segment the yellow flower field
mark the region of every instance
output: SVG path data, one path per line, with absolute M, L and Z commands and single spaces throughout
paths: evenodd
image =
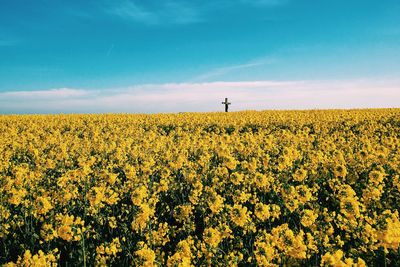
M 394 266 L 400 266 L 400 223 L 399 218 L 400 196 L 400 109 L 373 109 L 369 110 L 278 111 L 222 113 L 194 113 L 147 115 L 0 115 L 0 266 L 91 266 L 95 265 L 132 266 Z

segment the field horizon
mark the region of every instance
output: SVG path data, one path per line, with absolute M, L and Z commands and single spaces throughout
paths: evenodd
M 154 112 L 150 113 L 132 112 L 124 112 L 86 113 L 20 113 L 4 113 L 0 114 L 0 116 L 53 116 L 82 115 L 151 115 L 160 115 L 165 114 L 165 115 L 198 114 L 216 114 L 220 113 L 227 114 L 237 113 L 258 112 L 312 112 L 337 111 L 358 111 L 389 110 L 400 110 L 400 107 L 370 107 L 372 108 L 361 107 L 359 108 L 355 107 L 353 108 L 309 108 L 305 109 L 301 108 L 297 109 L 268 109 L 256 110 L 252 109 L 244 110 L 238 110 L 226 112 L 222 111 L 189 111 L 167 112 Z

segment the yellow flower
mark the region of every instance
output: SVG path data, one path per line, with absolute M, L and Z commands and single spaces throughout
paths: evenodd
M 297 170 L 296 170 L 295 174 L 294 172 L 293 178 L 295 181 L 302 182 L 306 178 L 308 174 L 307 170 L 306 170 L 302 168 Z
M 16 263 L 10 262 L 4 265 L 9 267 L 16 266 L 57 266 L 57 261 L 59 257 L 58 250 L 59 249 L 55 249 L 52 251 L 49 252 L 51 253 L 46 254 L 41 250 L 39 250 L 37 254 L 32 255 L 31 251 L 27 249 L 24 253 L 23 257 L 18 257 L 18 259 Z
M 363 259 L 359 258 L 357 258 L 357 263 L 354 263 L 354 260 L 350 258 L 345 258 L 344 256 L 344 252 L 341 250 L 337 250 L 332 254 L 329 252 L 325 253 L 322 257 L 320 266 L 331 266 L 335 267 L 348 266 L 361 267 L 365 267 L 366 265 Z
M 207 244 L 214 248 L 218 246 L 222 239 L 221 233 L 216 229 L 212 228 L 206 228 L 203 234 L 203 239 L 206 243 Z
M 168 234 L 169 230 L 168 223 L 164 222 L 166 223 L 161 223 L 158 225 L 158 229 L 151 231 L 146 237 L 147 240 L 153 244 L 157 246 L 162 246 L 166 244 L 169 240 Z
M 108 221 L 110 228 L 115 229 L 117 226 L 117 222 L 115 217 L 113 216 L 112 216 L 108 218 Z
M 148 205 L 150 204 L 144 203 L 140 205 L 140 210 L 136 216 L 135 216 L 134 220 L 131 225 L 133 230 L 136 231 L 140 231 L 144 229 L 147 225 L 147 224 L 150 219 L 154 214 L 155 210 Z
M 57 219 L 59 225 L 57 228 L 57 236 L 67 241 L 78 241 L 81 239 L 81 235 L 84 230 L 85 230 L 84 225 L 84 221 L 81 220 L 81 218 L 77 217 L 76 218 L 72 215 L 67 215 L 57 214 L 56 217 L 56 221 Z
M 345 165 L 341 164 L 340 165 L 336 165 L 334 168 L 334 176 L 337 177 L 342 177 L 342 178 L 346 177 L 347 173 L 347 169 Z
M 209 197 L 207 203 L 212 213 L 219 213 L 222 209 L 224 206 L 224 199 L 218 194 L 213 190 L 209 190 L 208 193 Z
M 190 205 L 180 205 L 175 208 L 174 218 L 179 222 L 182 222 L 187 220 L 191 218 L 193 207 Z
M 384 171 L 374 170 L 375 171 L 371 171 L 368 176 L 369 178 L 369 180 L 372 184 L 377 185 L 383 182 L 385 175 Z
M 96 259 L 96 265 L 106 266 L 108 261 L 114 257 L 116 257 L 118 253 L 122 251 L 120 242 L 119 238 L 114 238 L 110 243 L 108 242 L 104 243 L 101 245 L 96 247 L 96 256 L 95 261 Z
M 140 266 L 147 267 L 151 267 L 156 266 L 155 263 L 156 256 L 153 250 L 148 247 L 145 243 L 141 242 L 139 242 L 138 245 L 139 247 L 143 247 L 135 252 L 135 254 L 139 257 L 141 262 L 140 265 Z
M 241 182 L 244 180 L 244 176 L 243 174 L 238 172 L 235 172 L 230 175 L 231 180 L 234 185 L 238 185 L 242 183 Z
M 138 206 L 140 206 L 144 200 L 147 196 L 147 190 L 145 186 L 144 185 L 140 185 L 142 186 L 137 187 L 134 191 L 131 196 L 132 203 Z
M 254 251 L 256 261 L 258 266 L 278 266 L 274 264 L 272 264 L 274 258 L 275 260 L 277 252 L 274 247 L 271 245 L 261 241 L 256 241 L 255 244 L 255 253 Z
M 269 219 L 272 221 L 279 218 L 280 214 L 280 208 L 278 205 L 274 204 L 269 204 L 269 205 L 261 203 L 257 203 L 255 206 L 255 208 L 254 213 L 257 218 L 262 221 L 265 221 Z
M 356 198 L 351 197 L 347 197 L 343 199 L 340 202 L 341 213 L 349 219 L 354 219 L 360 217 L 360 210 L 359 203 Z
M 388 210 L 383 213 L 384 218 L 385 216 L 384 222 L 384 228 L 379 231 L 378 234 L 379 245 L 383 247 L 385 250 L 390 249 L 392 249 L 396 251 L 399 247 L 400 245 L 400 225 L 399 216 L 397 211 L 393 213 Z
M 39 214 L 43 215 L 45 214 L 53 208 L 50 201 L 48 197 L 41 197 L 43 196 L 36 198 L 36 212 Z
M 250 221 L 250 216 L 249 218 L 250 212 L 248 212 L 247 207 L 245 207 L 241 205 L 235 204 L 232 208 L 230 212 L 230 217 L 232 221 L 236 226 L 243 227 Z
M 63 226 L 59 227 L 57 233 L 59 237 L 67 241 L 71 241 L 73 237 L 72 228 L 70 226 L 66 225 L 67 226 Z
M 192 256 L 192 251 L 191 247 L 194 241 L 189 238 L 189 240 L 183 240 L 179 242 L 177 246 L 177 250 L 173 255 L 168 257 L 167 264 L 167 266 L 171 266 L 185 267 L 189 267 L 193 266 L 191 263 L 193 255 Z
M 313 212 L 315 211 L 311 210 L 304 210 L 303 213 L 303 215 L 301 219 L 301 224 L 305 227 L 309 227 L 314 224 L 314 223 L 318 216 L 319 215 Z
M 26 196 L 27 192 L 24 188 L 19 189 L 12 188 L 11 191 L 11 196 L 9 200 L 9 203 L 17 206 L 21 203 L 25 196 Z

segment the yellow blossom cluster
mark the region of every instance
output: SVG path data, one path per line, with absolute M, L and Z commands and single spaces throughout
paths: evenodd
M 252 111 L 225 113 L 137 114 L 69 115 L 0 115 L 0 265 L 11 266 L 303 266 L 400 266 L 400 109 L 364 109 L 366 110 Z
M 30 251 L 31 250 L 26 250 L 23 255 L 23 257 L 19 256 L 17 261 L 14 263 L 15 262 L 10 262 L 5 264 L 4 267 L 18 267 L 33 266 L 37 266 L 50 267 L 57 266 L 57 262 L 58 256 L 54 256 L 58 254 L 58 249 L 53 249 L 55 250 L 51 251 L 47 254 L 46 254 L 41 250 L 39 250 L 37 254 L 33 255 Z

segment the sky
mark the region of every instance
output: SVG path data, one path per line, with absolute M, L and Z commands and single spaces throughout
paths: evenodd
M 400 1 L 396 0 L 204 0 L 142 0 L 68 0 L 0 0 L 0 113 L 138 113 L 224 111 L 222 102 L 226 96 L 232 104 L 229 110 L 302 109 L 400 107 Z

